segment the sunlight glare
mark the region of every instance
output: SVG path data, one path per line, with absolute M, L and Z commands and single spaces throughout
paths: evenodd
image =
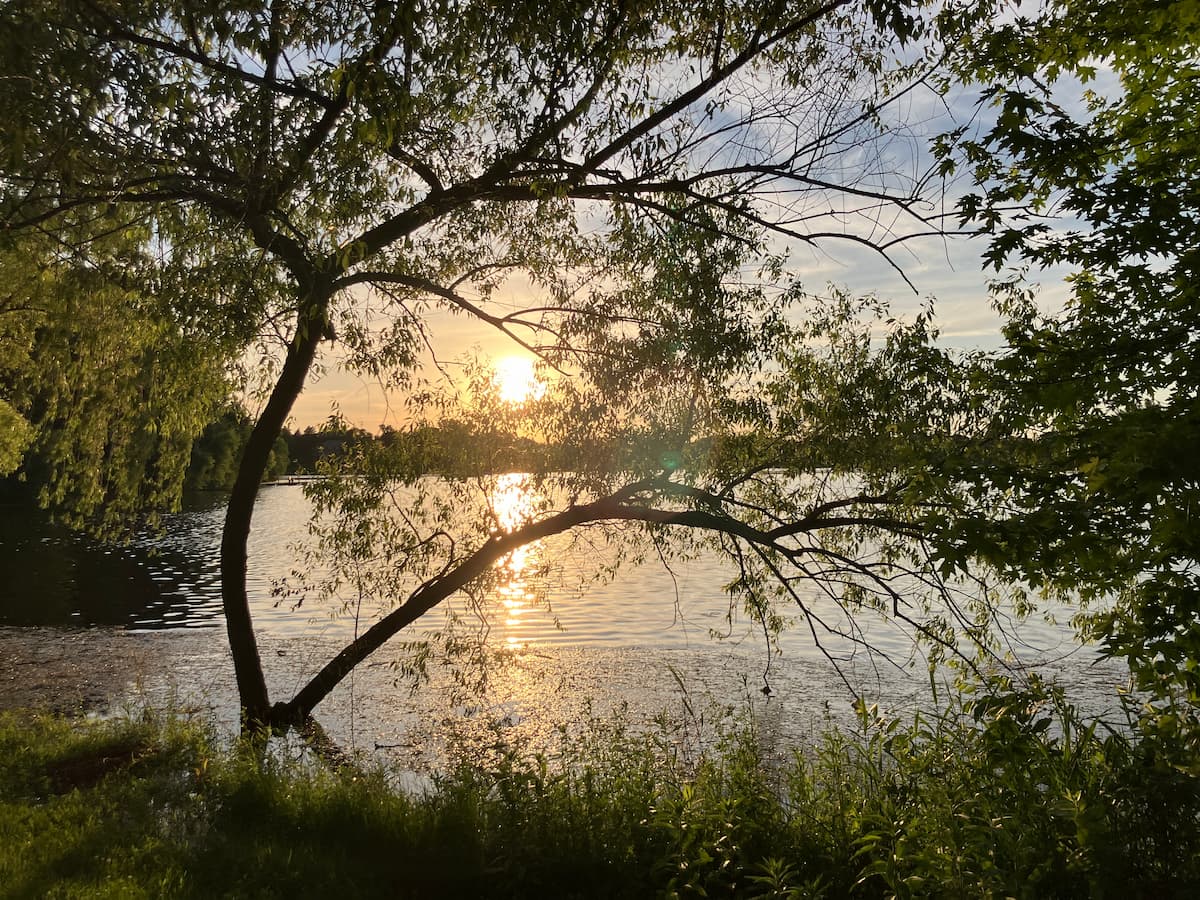
M 497 581 L 496 592 L 504 613 L 503 625 L 510 633 L 505 636 L 506 647 L 515 648 L 527 643 L 523 633 L 523 614 L 532 608 L 537 596 L 528 580 L 537 567 L 541 541 L 518 547 L 496 563 Z M 516 472 L 498 476 L 489 500 L 499 529 L 502 533 L 509 533 L 530 521 L 534 514 L 533 498 L 527 484 L 528 476 Z
M 499 398 L 503 402 L 514 405 L 520 405 L 527 401 L 540 399 L 545 392 L 545 385 L 537 377 L 533 360 L 526 357 L 508 356 L 496 360 L 494 379 Z

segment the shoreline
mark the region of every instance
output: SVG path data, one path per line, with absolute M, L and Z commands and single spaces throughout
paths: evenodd
M 101 714 L 128 696 L 137 683 L 166 676 L 177 664 L 181 648 L 172 647 L 180 641 L 153 633 L 131 631 L 117 627 L 0 626 L 0 711 L 23 708 L 48 711 L 74 716 Z
M 773 660 L 770 696 L 761 693 L 763 656 L 711 644 L 687 650 L 533 646 L 493 655 L 486 694 L 474 694 L 461 687 L 462 668 L 432 661 L 428 680 L 413 691 L 397 667 L 403 660 L 401 647 L 381 650 L 317 708 L 316 719 L 341 748 L 374 756 L 412 772 L 430 771 L 488 756 L 503 745 L 554 755 L 567 735 L 598 722 L 620 722 L 636 731 L 669 725 L 682 745 L 700 746 L 717 739 L 724 727 L 740 722 L 752 724 L 764 748 L 781 755 L 804 749 L 829 727 L 857 728 L 851 694 L 829 664 L 791 656 Z M 118 628 L 72 628 L 0 626 L 0 711 L 24 708 L 80 716 L 113 716 L 148 708 L 197 717 L 231 739 L 239 730 L 236 684 L 222 629 L 129 631 Z M 335 638 L 259 636 L 262 659 L 272 698 L 290 697 L 339 645 Z M 1063 684 L 1083 714 L 1111 715 L 1125 674 L 1118 664 L 1060 660 L 1042 673 Z M 913 710 L 934 705 L 925 669 L 872 671 L 868 660 L 855 666 L 870 702 L 878 700 L 881 712 L 905 720 Z

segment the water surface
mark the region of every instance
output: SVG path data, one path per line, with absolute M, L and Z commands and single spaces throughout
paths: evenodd
M 486 691 L 475 695 L 461 688 L 478 673 L 432 661 L 429 684 L 413 695 L 403 670 L 408 654 L 399 640 L 376 654 L 317 710 L 336 737 L 355 745 L 423 755 L 454 740 L 465 729 L 481 747 L 496 730 L 544 744 L 561 724 L 625 707 L 646 722 L 663 707 L 700 719 L 711 704 L 755 715 L 785 745 L 800 742 L 831 709 L 847 714 L 851 696 L 841 677 L 896 707 L 927 700 L 930 681 L 925 665 L 907 633 L 884 622 L 863 620 L 866 639 L 889 652 L 898 667 L 871 656 L 850 643 L 827 638 L 825 649 L 838 660 L 840 673 L 803 628 L 793 629 L 772 649 L 746 614 L 731 608 L 723 586 L 732 577 L 729 563 L 712 553 L 669 567 L 657 561 L 623 566 L 612 579 L 591 580 L 590 575 L 614 562 L 604 542 L 561 537 L 534 544 L 498 563 L 486 635 L 493 654 Z M 100 547 L 13 508 L 0 508 L 0 626 L 37 627 L 42 638 L 60 628 L 89 628 L 114 627 L 139 636 L 166 661 L 153 672 L 130 673 L 130 682 L 155 702 L 180 702 L 202 707 L 231 726 L 236 722 L 236 697 L 224 634 L 219 589 L 219 544 L 226 499 L 215 494 L 193 499 L 184 511 L 166 518 L 162 534 L 141 536 L 125 548 Z M 296 595 L 282 601 L 272 590 L 301 564 L 298 548 L 307 540 L 311 505 L 299 486 L 264 487 L 257 502 L 249 547 L 248 590 L 273 698 L 288 696 L 395 598 L 373 597 L 362 603 L 318 603 L 310 597 L 295 609 Z M 1110 707 L 1123 672 L 1073 643 L 1068 629 L 1030 621 L 1012 638 L 1015 655 L 1066 683 L 1092 708 Z M 490 500 L 499 518 L 518 516 L 528 500 L 517 477 L 497 482 Z M 806 600 L 830 618 L 834 613 L 815 592 Z M 443 619 L 435 612 L 425 626 L 442 627 Z

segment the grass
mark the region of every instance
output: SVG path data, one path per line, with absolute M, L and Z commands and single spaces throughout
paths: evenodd
M 665 896 L 826 897 L 944 896 L 949 897 L 1195 896 L 1200 888 L 1200 794 L 1195 776 L 1163 763 L 1149 742 L 1134 734 L 1098 735 L 1050 697 L 1011 694 L 910 723 L 876 720 L 865 709 L 860 732 L 827 735 L 812 751 L 784 761 L 763 759 L 751 728 L 738 731 L 701 759 L 680 760 L 659 737 L 600 722 L 553 762 L 512 749 L 493 764 L 444 773 L 420 796 L 396 791 L 386 770 L 366 765 L 330 770 L 306 755 L 273 753 L 250 743 L 223 749 L 202 726 L 154 714 L 118 722 L 82 722 L 31 713 L 0 716 L 0 895 L 7 897 L 622 897 Z

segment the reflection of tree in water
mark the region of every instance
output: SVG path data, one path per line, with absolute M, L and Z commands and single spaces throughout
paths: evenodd
M 190 549 L 144 535 L 126 546 L 107 545 L 51 523 L 43 516 L 27 509 L 0 508 L 0 582 L 5 586 L 0 595 L 0 624 L 31 626 L 119 626 L 143 628 L 193 627 L 220 623 L 220 598 L 214 575 L 215 547 Z

